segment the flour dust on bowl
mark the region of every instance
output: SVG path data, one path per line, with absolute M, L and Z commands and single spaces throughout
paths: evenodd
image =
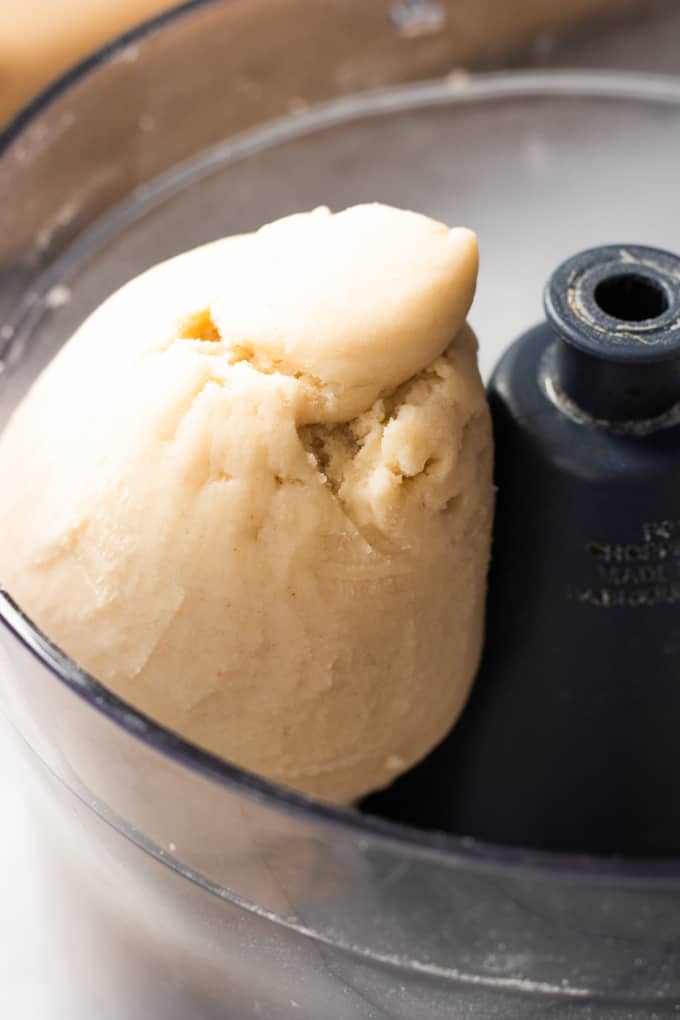
M 680 999 L 680 975 L 675 959 L 680 933 L 680 869 L 675 861 L 641 862 L 529 853 L 397 826 L 355 810 L 331 808 L 275 787 L 185 743 L 124 704 L 58 653 L 4 593 L 0 598 L 1 701 L 16 734 L 34 802 L 40 862 L 50 894 L 46 920 L 56 944 L 68 946 L 65 1003 L 54 1003 L 56 1016 L 211 1018 L 384 1020 L 553 1017 L 627 1020 L 674 1015 Z M 4 423 L 32 380 L 89 312 L 123 282 L 165 256 L 297 210 L 378 200 L 420 210 L 445 222 L 471 224 L 479 234 L 483 273 L 471 320 L 481 339 L 482 366 L 487 373 L 508 341 L 541 318 L 540 287 L 554 267 L 575 251 L 627 237 L 658 248 L 676 249 L 680 88 L 666 82 L 628 77 L 518 75 L 397 84 L 447 70 L 440 55 L 412 64 L 409 50 L 378 68 L 357 38 L 350 59 L 325 40 L 303 76 L 288 65 L 264 83 L 253 71 L 256 48 L 281 33 L 275 16 L 245 15 L 237 3 L 195 4 L 114 47 L 53 90 L 5 132 L 0 157 L 0 421 Z M 223 58 L 238 27 L 240 45 Z

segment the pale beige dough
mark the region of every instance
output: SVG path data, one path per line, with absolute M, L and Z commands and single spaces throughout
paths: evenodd
M 35 384 L 0 438 L 0 581 L 51 639 L 119 695 L 191 740 L 269 778 L 333 801 L 348 802 L 387 783 L 427 753 L 448 731 L 465 702 L 480 655 L 493 497 L 489 416 L 476 363 L 476 340 L 464 321 L 474 293 L 477 267 L 476 237 L 419 215 L 368 204 L 332 216 L 326 208 L 285 218 L 253 234 L 221 240 L 156 266 L 115 293 L 84 323 Z

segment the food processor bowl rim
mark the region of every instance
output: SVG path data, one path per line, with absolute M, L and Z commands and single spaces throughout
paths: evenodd
M 0 624 L 62 683 L 110 721 L 172 761 L 213 782 L 265 804 L 268 808 L 294 814 L 308 822 L 327 825 L 354 839 L 432 859 L 468 870 L 515 873 L 530 870 L 547 878 L 563 877 L 566 881 L 580 878 L 606 883 L 654 884 L 680 881 L 680 859 L 647 859 L 607 858 L 540 851 L 496 845 L 445 833 L 424 831 L 317 800 L 267 780 L 198 747 L 158 723 L 110 691 L 51 642 L 4 590 L 0 589 Z M 518 98 L 523 95 L 549 98 L 588 97 L 663 102 L 680 107 L 680 82 L 672 76 L 629 72 L 563 70 L 490 72 L 452 81 L 452 100 L 457 93 L 461 100 Z M 20 134 L 56 99 L 129 46 L 138 43 L 162 27 L 191 14 L 195 10 L 233 2 L 229 0 L 187 0 L 121 34 L 55 79 L 9 121 L 0 134 L 0 160 Z
M 463 99 L 504 99 L 527 95 L 552 97 L 583 96 L 680 104 L 680 81 L 676 75 L 641 71 L 585 70 L 577 68 L 554 70 L 508 70 L 453 74 L 450 78 L 452 95 L 458 93 Z M 235 0 L 185 0 L 142 21 L 130 29 L 117 35 L 54 78 L 30 100 L 18 109 L 0 129 L 0 159 L 26 127 L 56 99 L 97 69 L 166 25 L 181 20 L 196 10 L 222 5 L 231 5 Z M 413 87 L 413 81 L 401 83 L 407 87 Z M 388 86 L 392 92 L 396 86 Z

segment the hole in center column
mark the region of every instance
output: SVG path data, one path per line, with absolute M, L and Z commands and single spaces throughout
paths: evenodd
M 601 281 L 594 290 L 594 299 L 600 309 L 608 315 L 622 321 L 639 322 L 656 318 L 663 314 L 669 307 L 668 297 L 662 285 L 653 278 L 642 274 L 626 273 L 609 277 Z

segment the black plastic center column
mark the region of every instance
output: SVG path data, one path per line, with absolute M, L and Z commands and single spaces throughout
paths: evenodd
M 572 402 L 593 418 L 621 422 L 655 418 L 668 412 L 680 399 L 680 258 L 665 252 L 637 246 L 610 246 L 586 251 L 568 260 L 557 269 L 546 287 L 544 303 L 548 321 L 561 342 L 555 346 L 554 381 Z
M 496 440 L 495 475 L 498 491 L 483 660 L 468 706 L 453 732 L 427 760 L 370 803 L 371 810 L 415 824 L 498 843 L 568 852 L 646 856 L 680 856 L 680 424 L 680 258 L 654 249 L 624 245 L 586 251 L 558 267 L 545 293 L 547 321 L 521 337 L 503 356 L 488 387 Z

